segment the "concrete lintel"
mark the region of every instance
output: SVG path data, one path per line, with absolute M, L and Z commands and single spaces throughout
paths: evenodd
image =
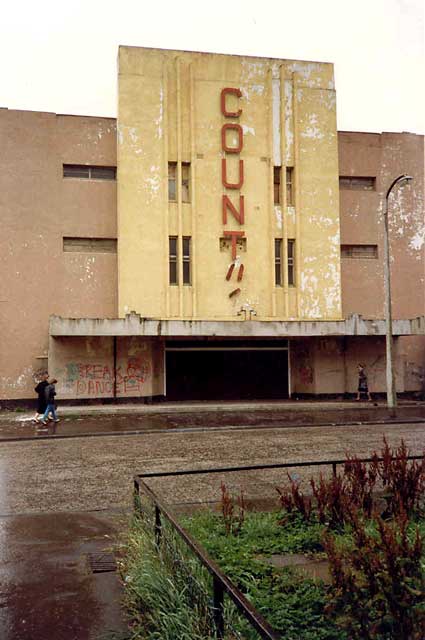
M 354 314 L 341 321 L 299 320 L 282 321 L 234 320 L 171 320 L 144 318 L 135 313 L 131 313 L 122 318 L 106 319 L 50 317 L 49 333 L 52 337 L 113 336 L 174 337 L 206 337 L 210 336 L 225 337 L 297 337 L 320 336 L 374 336 L 385 335 L 385 319 L 370 320 Z M 393 332 L 395 336 L 410 335 L 425 335 L 425 316 L 417 318 L 393 321 Z

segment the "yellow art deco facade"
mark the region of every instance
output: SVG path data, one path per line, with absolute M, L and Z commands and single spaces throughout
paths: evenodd
M 121 47 L 119 53 L 118 163 L 118 289 L 120 318 L 132 310 L 144 317 L 164 319 L 236 320 L 244 308 L 256 313 L 256 320 L 332 320 L 341 318 L 341 290 L 336 103 L 332 64 L 139 48 Z

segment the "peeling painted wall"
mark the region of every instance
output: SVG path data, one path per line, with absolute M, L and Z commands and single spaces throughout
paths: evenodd
M 47 366 L 49 314 L 54 313 L 74 317 L 113 316 L 117 314 L 117 254 L 63 253 L 63 236 L 116 238 L 116 185 L 114 181 L 94 181 L 63 178 L 62 163 L 81 164 L 116 165 L 116 120 L 104 118 L 61 116 L 53 114 L 0 109 L 0 217 L 2 225 L 0 240 L 0 383 L 0 399 L 34 398 L 34 375 Z
M 233 319 L 244 304 L 254 308 L 259 318 L 339 319 L 341 315 L 338 179 L 335 91 L 331 64 L 125 47 L 121 47 L 119 54 L 118 158 L 119 312 L 121 317 L 133 310 L 147 317 L 176 318 Z M 221 163 L 221 129 L 224 123 L 237 121 L 225 117 L 220 110 L 220 93 L 225 86 L 241 90 L 238 106 L 243 112 L 237 120 L 243 131 L 243 149 L 237 159 L 228 154 L 226 159 L 233 180 L 239 158 L 243 161 L 245 178 L 241 191 L 245 199 L 245 220 L 246 250 L 233 260 L 229 253 L 220 249 L 220 239 L 223 235 L 221 201 L 223 193 L 234 199 L 236 193 L 222 186 Z M 192 286 L 170 286 L 168 279 L 168 238 L 172 236 L 191 236 L 193 249 Z M 276 287 L 274 277 L 274 238 L 282 238 L 285 258 L 287 238 L 296 239 L 296 286 Z M 167 165 L 169 161 L 191 163 L 191 202 L 168 203 Z M 282 178 L 285 182 L 285 164 L 295 167 L 295 206 L 275 206 L 273 200 L 273 166 L 283 164 Z M 224 278 L 232 263 L 244 266 L 243 280 L 237 284 Z M 232 218 L 229 228 L 239 230 L 242 226 Z M 236 285 L 241 291 L 229 297 Z
M 370 191 L 352 190 L 340 190 L 341 232 L 341 244 L 376 244 L 378 248 L 378 259 L 341 259 L 343 311 L 345 317 L 354 312 L 369 318 L 382 318 L 384 313 L 383 252 L 383 218 L 386 191 L 395 177 L 405 173 L 412 175 L 415 180 L 407 186 L 395 189 L 389 200 L 389 227 L 391 262 L 392 309 L 394 318 L 410 318 L 423 315 L 425 311 L 425 291 L 424 160 L 424 137 L 420 135 L 388 133 L 379 134 L 340 132 L 338 136 L 339 144 L 340 176 L 368 176 L 376 178 L 376 190 Z

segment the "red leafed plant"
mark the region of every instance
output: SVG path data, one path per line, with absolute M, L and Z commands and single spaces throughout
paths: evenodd
M 401 509 L 407 512 L 408 516 L 420 513 L 424 507 L 425 481 L 425 457 L 420 461 L 408 461 L 409 452 L 403 439 L 397 450 L 392 450 L 384 436 L 384 444 L 380 457 L 375 451 L 372 457 L 371 469 L 382 482 L 386 504 L 385 517 L 397 516 Z
M 278 492 L 280 504 L 286 515 L 290 517 L 296 513 L 300 513 L 305 521 L 309 521 L 312 513 L 312 501 L 310 497 L 304 496 L 299 487 L 299 483 L 296 481 L 288 473 L 289 482 L 289 486 L 285 487 L 276 487 L 276 491 Z M 287 518 L 284 518 L 281 524 L 284 524 Z
M 316 500 L 316 505 L 319 523 L 326 524 L 332 528 L 338 528 L 343 526 L 351 512 L 352 498 L 348 489 L 347 483 L 342 475 L 338 474 L 329 479 L 325 479 L 321 474 L 317 485 L 313 478 L 310 481 L 313 493 Z
M 408 518 L 406 512 L 401 509 L 392 522 L 386 522 L 378 515 L 366 523 L 359 513 L 353 512 L 351 518 L 353 542 L 349 547 L 340 547 L 333 536 L 328 532 L 323 535 L 323 543 L 329 559 L 332 582 L 328 595 L 328 603 L 326 610 L 348 633 L 351 640 L 373 640 L 384 639 L 423 640 L 425 636 L 425 572 L 423 562 L 423 541 L 417 528 L 413 537 L 408 535 Z
M 241 531 L 245 517 L 245 504 L 243 491 L 241 489 L 239 497 L 237 495 L 235 506 L 235 500 L 228 490 L 225 484 L 221 481 L 221 508 L 225 531 L 227 536 L 232 535 L 237 536 Z

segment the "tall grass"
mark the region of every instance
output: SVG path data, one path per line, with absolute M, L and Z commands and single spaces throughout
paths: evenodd
M 206 578 L 196 563 L 189 558 L 183 559 L 176 540 L 170 531 L 164 530 L 164 537 L 160 551 L 155 544 L 151 523 L 135 517 L 125 543 L 125 553 L 121 566 L 121 573 L 125 586 L 125 604 L 131 618 L 132 640 L 203 640 L 216 637 L 208 633 L 208 622 L 209 612 L 203 606 L 204 593 L 207 589 Z M 188 570 L 185 566 L 194 573 L 192 579 L 188 579 Z M 199 592 L 194 599 L 195 587 Z

